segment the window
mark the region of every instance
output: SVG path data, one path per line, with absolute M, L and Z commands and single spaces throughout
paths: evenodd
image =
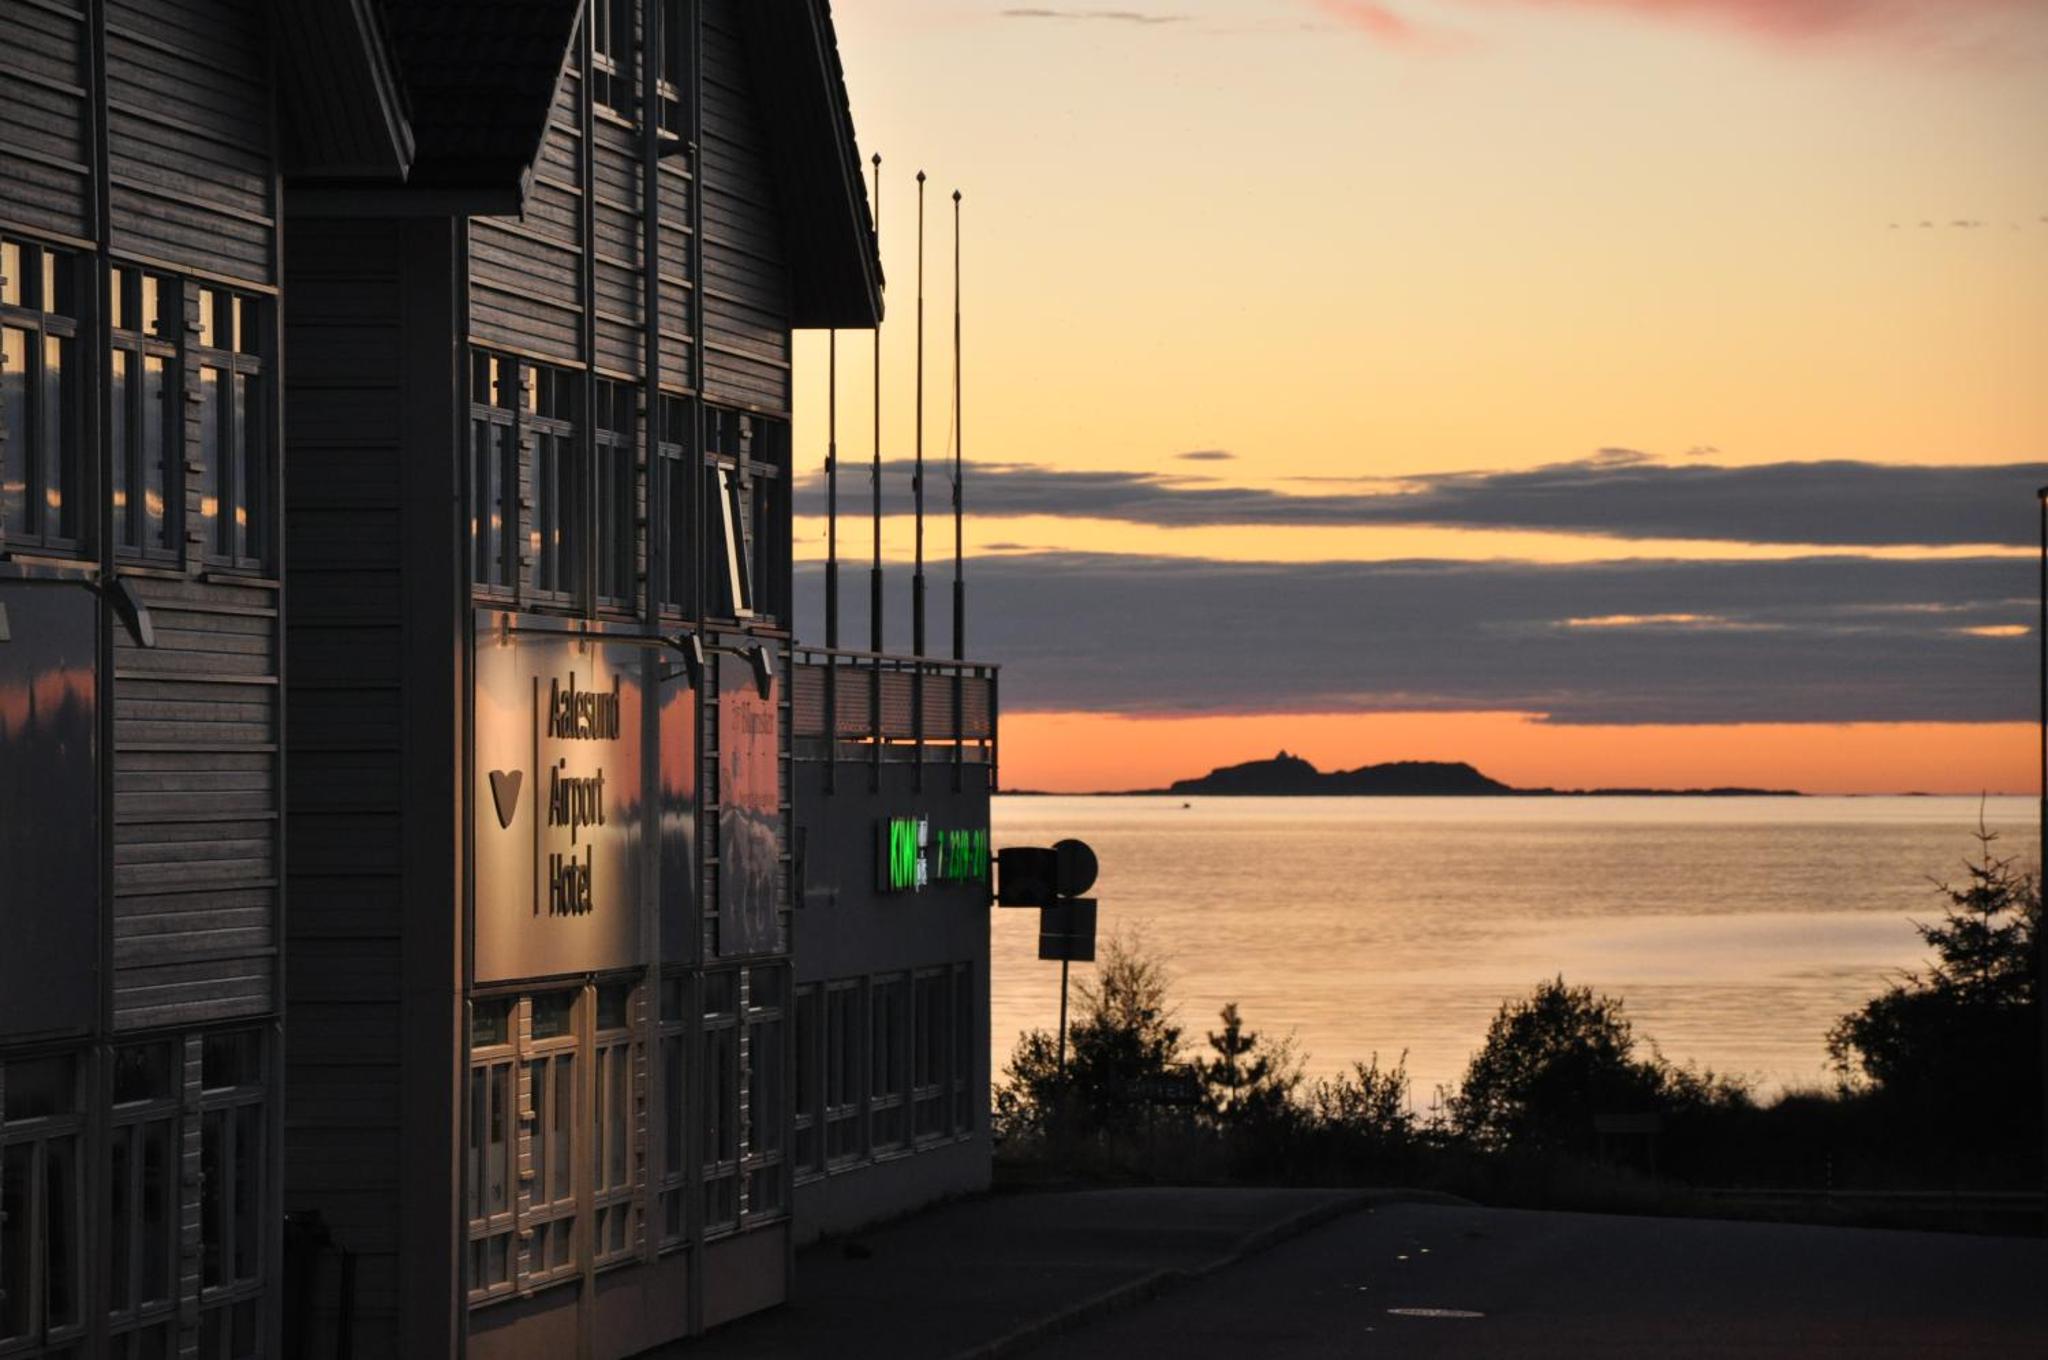
M 787 1207 L 784 1127 L 787 1067 L 784 1008 L 786 977 L 780 969 L 756 968 L 748 973 L 747 1048 L 747 1107 L 745 1153 L 747 1212 L 751 1219 L 779 1214 Z
M 465 1171 L 465 1199 L 468 1224 L 468 1298 L 474 1302 L 511 1291 L 514 1284 L 514 1170 L 517 1135 L 513 1103 L 515 1093 L 514 1002 L 507 999 L 478 1000 L 472 1006 Z
M 842 982 L 831 984 L 826 993 L 824 1083 L 825 1154 L 829 1163 L 839 1164 L 857 1157 L 865 1150 L 861 1122 L 866 1043 L 866 1028 L 859 982 Z
M 700 1070 L 702 1074 L 703 1164 L 704 1221 L 707 1233 L 730 1229 L 737 1225 L 740 1144 L 737 973 L 706 975 Z
M 74 261 L 69 253 L 8 238 L 0 238 L 0 550 L 22 548 L 77 552 L 85 539 L 83 451 L 80 447 L 82 387 L 77 351 L 78 335 Z
M 180 293 L 173 280 L 133 267 L 114 267 L 110 274 L 111 443 L 114 534 L 117 551 L 125 557 L 174 561 L 178 558 L 183 509 L 176 402 L 176 327 L 164 326 L 165 308 L 176 310 Z
M 631 0 L 593 0 L 590 5 L 592 61 L 591 85 L 593 106 L 606 108 L 623 118 L 636 120 L 635 83 L 633 78 L 634 6 Z
M 952 1011 L 949 994 L 951 978 L 948 971 L 936 970 L 917 974 L 912 982 L 912 1125 L 915 1138 L 923 1141 L 947 1135 L 951 1127 L 952 1041 Z
M 905 1060 L 908 1035 L 906 981 L 898 977 L 876 981 L 872 986 L 871 1005 L 870 1101 L 871 1143 L 877 1153 L 901 1147 L 906 1141 Z
M 693 408 L 688 398 L 664 395 L 659 399 L 655 469 L 656 482 L 652 493 L 659 503 L 665 533 L 663 559 L 656 574 L 658 604 L 673 610 L 685 610 L 691 606 L 691 551 L 695 539 L 689 477 L 689 451 L 693 442 L 690 426 Z
M 684 978 L 672 977 L 662 981 L 658 1036 L 661 1080 L 659 1105 L 660 1113 L 661 1160 L 658 1170 L 658 1209 L 661 1242 L 664 1247 L 680 1244 L 686 1236 L 687 1154 L 687 1117 L 685 1071 L 687 984 Z
M 174 1353 L 178 1288 L 175 1269 L 179 1228 L 178 1157 L 180 1126 L 178 1097 L 184 1071 L 178 1048 L 169 1042 L 116 1049 L 113 1055 L 113 1106 L 109 1141 L 108 1282 L 109 1327 L 115 1355 Z
M 595 418 L 597 535 L 595 550 L 597 569 L 596 589 L 600 603 L 618 607 L 632 607 L 637 596 L 637 525 L 639 514 L 636 440 L 637 406 L 635 390 L 628 384 L 600 380 L 596 386 L 597 409 Z
M 634 1070 L 637 1052 L 631 1020 L 632 986 L 615 983 L 598 988 L 593 1061 L 593 1229 L 595 1262 L 599 1267 L 631 1259 L 639 1244 L 633 1173 Z
M 953 970 L 954 1035 L 953 1056 L 953 1128 L 957 1134 L 970 1135 L 975 1129 L 975 1093 L 973 1089 L 974 1055 L 978 1032 L 971 967 L 962 964 Z M 985 1107 L 987 1097 L 985 1091 L 981 1097 Z
M 517 590 L 520 564 L 518 548 L 519 461 L 516 416 L 519 392 L 518 366 L 512 359 L 479 351 L 471 355 L 470 491 L 473 583 L 481 592 L 502 593 Z
M 258 571 L 268 563 L 272 505 L 269 415 L 262 364 L 262 326 L 266 308 L 256 299 L 212 287 L 199 289 L 197 341 L 187 347 L 187 360 L 197 372 L 200 437 L 192 474 L 197 480 L 200 523 L 193 527 L 210 562 Z
M 531 443 L 533 497 L 531 551 L 534 563 L 533 587 L 536 594 L 570 600 L 580 591 L 583 501 L 576 424 L 579 375 L 543 366 L 527 366 L 531 380 L 526 387 L 526 422 Z
M 815 985 L 797 987 L 794 1010 L 794 1059 L 792 1071 L 792 1112 L 794 1176 L 800 1181 L 824 1172 L 823 1122 L 820 1116 L 823 1097 L 823 991 Z
M 202 1040 L 200 1323 L 202 1360 L 245 1360 L 259 1354 L 259 1321 L 263 1298 L 266 1244 L 267 1127 L 264 1037 L 256 1030 L 209 1034 Z
M 724 617 L 787 619 L 789 611 L 790 504 L 788 427 L 785 423 L 738 412 L 707 408 L 704 413 L 706 438 L 706 494 L 712 507 L 709 578 L 716 591 L 713 608 Z
M 693 38 L 689 21 L 696 13 L 695 7 L 682 0 L 652 0 L 659 7 L 660 37 L 660 61 L 658 91 L 660 102 L 660 130 L 663 135 L 680 138 L 686 134 L 687 126 L 682 93 L 689 85 L 689 61 Z
M 526 1048 L 523 1080 L 530 1155 L 521 1172 L 526 1187 L 521 1223 L 525 1246 L 519 1281 L 524 1286 L 541 1284 L 575 1273 L 578 1264 L 575 1237 L 577 1222 L 576 1173 L 580 1152 L 578 1145 L 576 990 L 536 996 L 530 1000 L 531 1039 Z
M 20 1342 L 36 1353 L 79 1340 L 83 1334 L 82 1294 L 85 1289 L 83 1128 L 80 1059 L 71 1054 L 7 1062 L 0 1070 L 0 1351 L 12 1353 Z

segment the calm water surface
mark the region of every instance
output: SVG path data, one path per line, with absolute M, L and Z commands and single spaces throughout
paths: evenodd
M 1654 1039 L 1667 1057 L 1753 1077 L 1766 1089 L 1820 1082 L 1827 1074 L 1823 1036 L 1833 1020 L 1925 956 L 1910 922 L 1936 917 L 1941 905 L 1929 879 L 1961 876 L 1979 816 L 1978 798 L 1643 799 L 1228 799 L 1034 797 L 995 799 L 995 844 L 1042 844 L 1078 835 L 1099 851 L 1102 931 L 1137 928 L 1174 970 L 1180 1020 L 1197 1044 L 1223 1002 L 1237 1000 L 1252 1029 L 1295 1036 L 1312 1073 L 1329 1073 L 1377 1052 L 1387 1062 L 1406 1051 L 1418 1107 L 1457 1077 L 1502 1001 L 1555 974 L 1624 999 L 1639 1036 Z M 1019 1031 L 1056 1022 L 1059 965 L 1036 960 L 1036 911 L 994 911 L 993 1049 L 998 1073 Z M 2040 853 L 2033 800 L 1993 797 L 1982 809 L 2001 851 L 2033 866 Z

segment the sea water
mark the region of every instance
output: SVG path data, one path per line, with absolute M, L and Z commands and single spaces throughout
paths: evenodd
M 1191 1049 L 1202 1049 L 1223 1003 L 1237 1001 L 1248 1027 L 1270 1038 L 1292 1037 L 1311 1075 L 1328 1075 L 1376 1054 L 1384 1066 L 1405 1055 L 1417 1109 L 1458 1078 L 1501 1004 L 1556 976 L 1621 999 L 1638 1037 L 1670 1059 L 1752 1079 L 1762 1093 L 1831 1081 L 1824 1038 L 1833 1021 L 1927 958 L 1913 924 L 1940 916 L 1939 880 L 1962 881 L 1980 822 L 1998 837 L 1992 849 L 2033 869 L 2040 857 L 2036 802 L 2026 798 L 1327 798 L 997 797 L 992 822 L 997 847 L 1081 837 L 1098 851 L 1101 932 L 1134 934 L 1171 969 L 1177 1014 Z M 1060 966 L 1037 959 L 1037 911 L 993 911 L 992 1053 L 997 1080 L 1021 1030 L 1056 1024 Z

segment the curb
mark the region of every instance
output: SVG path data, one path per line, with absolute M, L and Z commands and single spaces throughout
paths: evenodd
M 1182 1284 L 1204 1279 L 1309 1231 L 1375 1205 L 1399 1202 L 1408 1196 L 1359 1191 L 1322 1203 L 1249 1233 L 1223 1255 L 1195 1266 L 1162 1269 L 1145 1274 L 1059 1311 L 1023 1325 L 1002 1336 L 956 1354 L 951 1360 L 1001 1360 L 1024 1353 L 1048 1340 L 1115 1313 L 1137 1307 Z

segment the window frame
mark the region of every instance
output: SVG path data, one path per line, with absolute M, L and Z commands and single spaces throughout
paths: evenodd
M 182 315 L 182 283 L 178 278 L 138 265 L 115 262 L 108 264 L 111 311 L 106 329 L 109 360 L 111 425 L 108 432 L 115 555 L 126 560 L 173 566 L 181 560 L 186 508 L 181 394 L 185 391 L 177 324 L 166 326 L 165 307 L 168 302 Z M 151 469 L 146 435 L 151 426 L 147 376 L 152 361 L 161 367 L 157 386 L 160 408 L 155 414 L 159 462 Z M 153 490 L 162 505 L 154 520 L 148 515 L 146 496 Z M 113 376 L 123 366 L 127 374 Z
M 598 983 L 592 1006 L 590 1149 L 591 1211 L 590 1234 L 592 1263 L 600 1271 L 634 1261 L 640 1254 L 643 1238 L 637 1168 L 640 1163 L 636 1111 L 643 1053 L 636 1013 L 641 998 L 639 986 L 631 982 Z M 623 993 L 623 1018 L 617 1025 L 605 1025 L 606 993 Z M 607 1229 L 622 1222 L 623 1230 L 613 1235 L 620 1245 L 607 1245 Z
M 525 554 L 521 552 L 528 500 L 522 493 L 522 474 L 526 463 L 519 423 L 523 387 L 519 360 L 495 351 L 475 347 L 471 351 L 470 404 L 468 434 L 470 513 L 469 573 L 472 592 L 504 600 L 518 597 Z
M 181 1094 L 185 1069 L 183 1045 L 169 1039 L 117 1046 L 112 1058 L 117 1074 L 123 1054 L 156 1052 L 163 1060 L 164 1089 L 121 1101 L 117 1089 L 110 1106 L 107 1157 L 110 1191 L 104 1220 L 107 1230 L 105 1275 L 108 1281 L 108 1330 L 111 1343 L 117 1345 L 122 1338 L 177 1323 L 180 1298 L 179 1240 L 182 1228 L 181 1164 L 185 1132 Z M 163 1178 L 160 1188 L 166 1211 L 157 1231 L 165 1293 L 154 1298 L 146 1295 L 150 1231 L 143 1207 L 148 1194 L 147 1163 L 142 1151 L 152 1133 L 163 1137 Z M 124 1165 L 116 1165 L 116 1148 L 126 1148 Z M 116 1268 L 122 1256 L 126 1261 L 125 1271 Z M 125 1303 L 115 1291 L 125 1289 Z
M 234 1318 L 249 1308 L 262 1309 L 267 1291 L 271 1236 L 278 1228 L 270 1222 L 270 1063 L 273 1050 L 262 1028 L 208 1032 L 200 1040 L 201 1046 L 218 1041 L 247 1041 L 253 1058 L 247 1070 L 237 1073 L 230 1085 L 206 1086 L 203 1059 L 197 1108 L 202 1168 L 200 1207 L 202 1249 L 198 1309 L 202 1335 L 221 1318 L 229 1324 L 224 1345 L 232 1346 Z M 209 1223 L 205 1149 L 210 1123 L 218 1121 L 224 1152 L 218 1162 L 227 1180 L 215 1200 L 215 1222 Z M 235 1260 L 243 1254 L 243 1218 L 251 1213 L 243 1203 L 241 1175 L 244 1167 L 253 1167 L 256 1205 L 252 1213 L 256 1244 L 246 1253 L 255 1266 L 252 1274 L 241 1274 Z M 206 1284 L 206 1239 L 210 1232 L 219 1234 L 212 1254 L 222 1263 L 219 1283 Z M 243 1146 L 244 1137 L 252 1128 L 256 1139 L 252 1157 Z
M 465 1166 L 464 1211 L 465 1228 L 464 1285 L 466 1301 L 472 1305 L 515 1294 L 519 1287 L 520 1240 L 518 1233 L 520 1140 L 521 1136 L 519 1030 L 522 1009 L 518 998 L 474 999 L 470 1008 L 467 1100 L 469 1125 L 464 1155 L 477 1157 L 475 1167 Z M 481 1212 L 479 1201 L 489 1173 L 484 1159 L 492 1155 L 489 1139 L 483 1138 L 477 1103 L 480 1091 L 484 1098 L 484 1114 L 497 1110 L 503 1127 L 504 1189 L 502 1210 Z M 503 1037 L 494 1042 L 478 1044 L 478 1008 L 504 1006 Z M 479 1284 L 479 1262 L 486 1260 L 492 1242 L 504 1241 L 506 1266 L 502 1277 Z
M 699 1115 L 701 1143 L 699 1154 L 704 1236 L 708 1239 L 737 1231 L 741 1223 L 740 1194 L 743 1146 L 741 1092 L 744 1075 L 738 969 L 705 973 L 698 1047 L 702 1094 Z
M 85 1104 L 91 1064 L 89 1053 L 77 1051 L 15 1058 L 0 1064 L 0 1186 L 5 1184 L 5 1166 L 11 1155 L 27 1149 L 28 1258 L 26 1274 L 30 1295 L 26 1330 L 0 1340 L 0 1357 L 41 1355 L 49 1348 L 83 1343 L 91 1330 L 91 1280 L 87 1243 L 91 1237 L 86 1159 L 88 1117 Z M 70 1320 L 52 1323 L 49 1314 L 53 1258 L 50 1249 L 51 1148 L 67 1146 L 70 1163 Z M 51 1058 L 69 1063 L 70 1096 L 68 1108 L 9 1120 L 4 1113 L 9 1070 Z M 7 1264 L 0 1258 L 0 1287 L 5 1287 Z M 4 1257 L 5 1227 L 0 1224 L 0 1257 Z
M 269 331 L 274 311 L 266 298 L 217 285 L 196 285 L 198 323 L 188 329 L 182 352 L 182 375 L 189 377 L 188 393 L 201 429 L 198 444 L 186 451 L 186 544 L 198 550 L 190 555 L 214 568 L 260 575 L 269 570 L 276 550 L 276 450 L 272 419 L 275 384 L 267 380 Z M 216 374 L 217 405 L 213 409 L 216 458 L 206 457 L 209 409 L 206 382 L 209 372 Z M 195 526 L 191 514 L 191 492 L 196 488 L 203 506 L 210 491 L 217 507 L 212 517 L 200 512 Z M 253 342 L 244 338 L 253 324 Z
M 742 1221 L 749 1225 L 786 1217 L 790 1209 L 789 1137 L 785 1114 L 789 1101 L 788 1018 L 789 973 L 783 965 L 766 965 L 747 969 L 747 993 L 743 1018 L 746 1038 L 745 1115 L 741 1144 L 742 1181 L 745 1188 Z
M 0 337 L 10 330 L 23 336 L 21 407 L 26 429 L 11 430 L 0 404 L 0 557 L 15 552 L 88 557 L 93 538 L 92 471 L 96 461 L 86 448 L 85 363 L 92 331 L 80 314 L 80 257 L 77 252 L 11 233 L 0 235 Z M 54 437 L 49 433 L 49 351 L 54 343 L 62 356 L 56 388 L 60 403 Z M 5 487 L 19 448 L 20 491 L 10 494 Z M 0 392 L 10 374 L 4 340 L 0 340 Z M 24 522 L 19 529 L 9 527 L 17 494 Z M 58 502 L 53 513 L 48 498 L 54 476 Z M 71 519 L 71 532 L 65 533 L 65 516 Z M 55 526 L 44 523 L 54 512 Z
M 855 1163 L 867 1154 L 867 1077 L 869 1034 L 864 979 L 845 979 L 825 984 L 823 1087 L 821 1117 L 824 1127 L 824 1165 L 828 1171 Z

